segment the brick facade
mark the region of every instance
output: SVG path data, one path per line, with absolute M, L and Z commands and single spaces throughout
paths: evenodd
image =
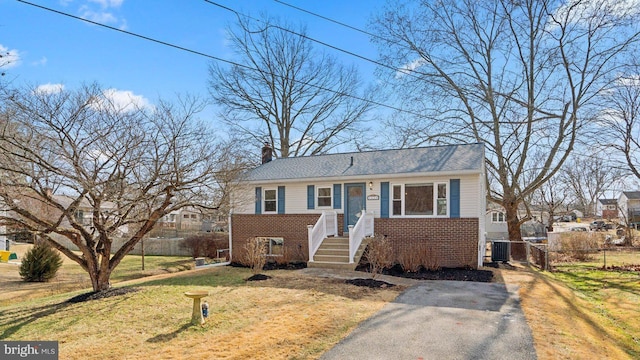
M 307 261 L 309 252 L 308 247 L 308 232 L 307 225 L 315 225 L 321 214 L 271 214 L 267 215 L 245 214 L 233 214 L 231 222 L 232 238 L 232 247 L 235 257 L 239 254 L 238 250 L 242 248 L 248 238 L 257 237 L 283 237 L 285 249 L 292 256 L 294 260 Z M 342 233 L 343 219 L 343 214 L 338 214 L 338 231 L 341 236 Z
M 479 223 L 477 218 L 376 218 L 374 225 L 376 234 L 386 235 L 391 241 L 396 255 L 411 249 L 416 245 L 427 246 L 437 259 L 440 266 L 445 267 L 461 267 L 465 266 L 476 267 L 479 235 Z M 293 256 L 294 260 L 308 261 L 308 236 L 307 225 L 316 224 L 320 214 L 273 214 L 265 215 L 243 214 L 233 214 L 232 219 L 232 245 L 235 258 L 248 238 L 259 236 L 266 237 L 280 237 L 284 239 L 285 249 Z M 338 214 L 338 232 L 342 235 L 343 223 L 343 214 Z
M 397 257 L 402 251 L 412 250 L 415 246 L 426 246 L 429 250 L 434 251 L 440 267 L 468 267 L 476 268 L 478 264 L 477 258 L 479 233 L 479 220 L 474 218 L 376 218 L 374 225 L 376 234 L 384 235 L 391 240 Z

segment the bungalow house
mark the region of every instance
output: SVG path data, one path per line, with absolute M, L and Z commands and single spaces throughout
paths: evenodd
M 235 191 L 231 197 L 230 236 L 232 260 L 237 260 L 247 239 L 258 237 L 268 242 L 268 255 L 296 257 L 308 262 L 308 266 L 355 268 L 363 249 L 363 239 L 374 234 L 386 236 L 390 241 L 396 256 L 409 253 L 417 246 L 426 246 L 439 265 L 444 267 L 481 266 L 484 255 L 484 219 L 486 192 L 484 144 L 457 145 L 333 154 L 271 160 L 271 148 L 263 147 L 263 163 L 247 173 L 244 187 Z
M 618 200 L 618 204 L 620 212 L 620 218 L 624 220 L 627 224 L 636 226 L 640 225 L 640 191 L 626 191 L 622 192 Z

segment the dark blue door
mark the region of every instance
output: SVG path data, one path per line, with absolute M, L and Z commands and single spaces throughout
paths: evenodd
M 365 183 L 360 183 L 358 184 L 345 184 L 345 211 L 344 232 L 348 232 L 348 225 L 355 225 L 359 218 L 360 213 L 366 208 L 365 197 Z

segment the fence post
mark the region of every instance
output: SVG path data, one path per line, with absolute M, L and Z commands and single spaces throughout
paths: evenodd
M 527 266 L 530 266 L 530 243 L 526 241 L 525 242 L 526 256 L 527 262 Z
M 604 267 L 606 270 L 606 248 L 603 248 L 604 263 Z
M 549 249 L 548 242 L 545 247 L 545 271 L 549 271 Z

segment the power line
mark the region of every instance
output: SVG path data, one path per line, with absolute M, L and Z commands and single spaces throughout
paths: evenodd
M 310 11 L 305 9 L 285 2 L 280 0 L 274 0 L 274 1 L 283 5 L 297 10 L 317 17 L 325 20 L 342 26 L 372 37 L 380 39 L 388 42 L 388 40 L 378 35 L 374 34 L 353 26 L 330 18 Z
M 218 7 L 235 14 L 237 18 L 244 17 L 259 22 L 265 23 L 268 27 L 263 30 L 266 30 L 269 26 L 298 36 L 321 45 L 360 59 L 388 69 L 396 72 L 400 71 L 405 75 L 411 76 L 418 79 L 421 78 L 413 73 L 421 75 L 426 75 L 428 74 L 415 70 L 408 70 L 404 71 L 390 65 L 382 63 L 359 54 L 341 48 L 322 41 L 283 27 L 266 23 L 262 20 L 240 12 L 229 7 L 210 0 L 202 0 L 209 4 Z M 390 41 L 381 37 L 331 19 L 282 2 L 277 0 L 274 0 L 285 5 L 290 6 L 301 11 L 309 13 L 327 20 L 355 30 L 374 37 L 390 42 Z
M 265 71 L 259 69 L 198 51 L 147 36 L 121 29 L 115 27 L 90 20 L 61 11 L 27 1 L 23 0 L 16 0 L 19 2 L 61 15 L 119 32 L 128 35 L 152 42 L 197 55 L 243 68 L 255 71 Z M 309 86 L 321 90 L 348 97 L 374 105 L 409 114 L 419 117 L 423 117 L 423 115 L 418 113 L 364 98 L 351 94 L 340 92 L 327 88 L 306 82 L 299 81 L 294 79 L 293 82 Z M 269 73 L 269 75 L 280 77 L 280 75 Z M 218 4 L 214 5 L 228 9 Z M 239 15 L 232 8 L 230 10 Z

